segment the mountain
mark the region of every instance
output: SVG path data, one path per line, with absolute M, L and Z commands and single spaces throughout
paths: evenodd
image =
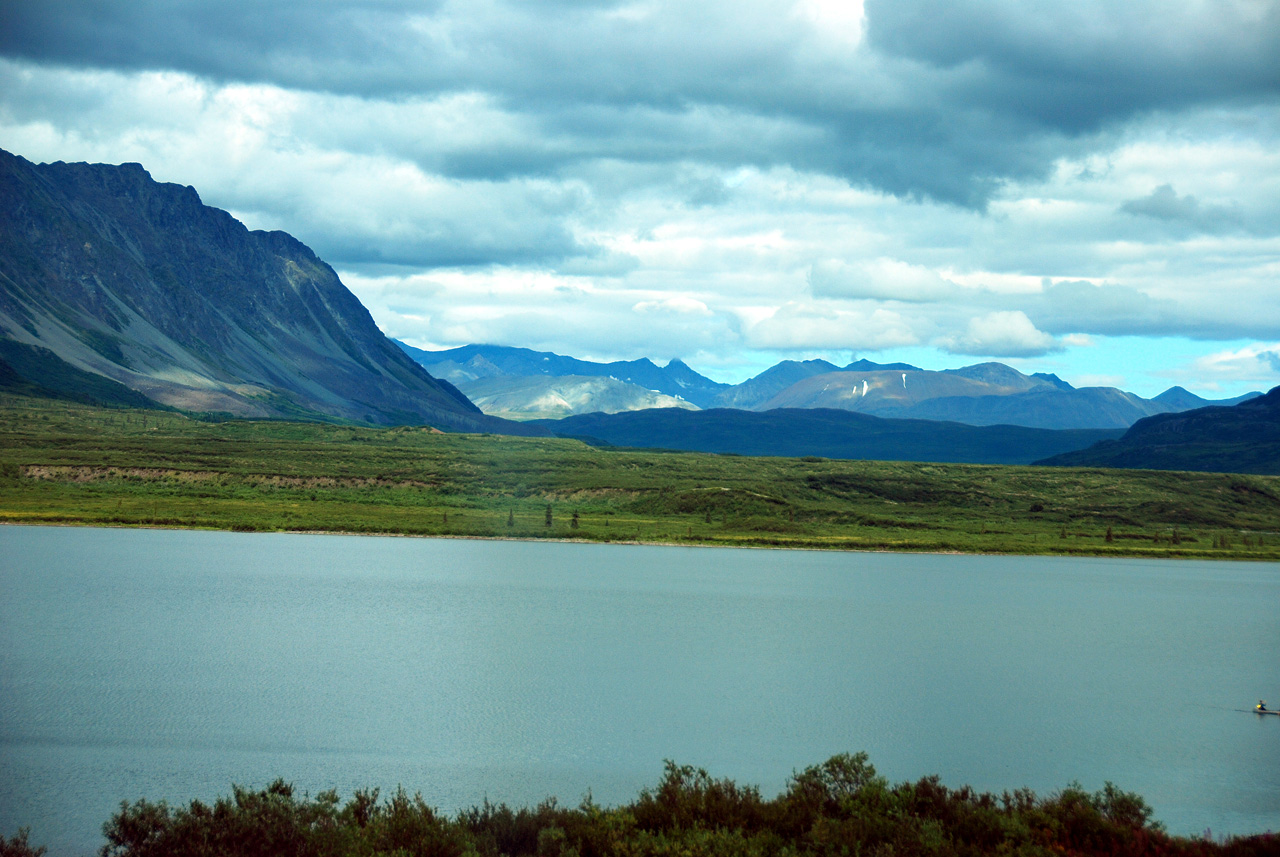
M 554 418 L 593 412 L 612 413 L 654 408 L 680 408 L 696 410 L 696 406 L 683 400 L 608 377 L 598 376 L 504 376 L 460 382 L 460 387 L 476 405 L 488 414 L 508 419 Z
M 1174 386 L 1153 398 L 1151 401 L 1159 403 L 1167 408 L 1169 412 L 1185 411 L 1210 406 L 1232 406 L 1257 397 L 1263 394 L 1256 392 L 1251 392 L 1237 397 L 1218 400 L 1207 400 L 1190 392 L 1179 386 Z
M 1053 374 L 1026 375 L 1004 364 L 993 362 L 940 371 L 912 369 L 887 371 L 881 368 L 856 371 L 842 370 L 805 376 L 752 408 L 762 411 L 778 408 L 837 408 L 889 418 L 954 421 L 975 425 L 1016 425 L 1053 429 L 1126 428 L 1146 416 L 1203 406 L 1211 403 L 1177 387 L 1150 400 L 1110 387 L 1075 388 Z M 1227 402 L 1233 403 L 1258 394 L 1250 394 Z
M 1280 475 L 1280 386 L 1266 394 L 1229 407 L 1212 406 L 1178 413 L 1157 415 L 1138 421 L 1119 439 L 1102 442 L 1088 448 L 1047 458 L 1039 462 L 1047 465 L 1155 469 Z
M 767 456 L 820 456 L 834 458 L 1003 464 L 1026 464 L 1051 454 L 1077 449 L 1120 434 L 1119 430 L 1048 430 L 1005 425 L 980 427 L 956 423 L 887 419 L 835 409 L 781 409 L 762 412 L 728 409 L 697 411 L 658 409 L 612 414 L 592 414 L 535 422 L 556 434 L 619 446 Z
M 679 360 L 671 360 L 666 367 L 659 367 L 648 359 L 599 363 L 522 348 L 488 345 L 469 345 L 441 351 L 427 351 L 397 342 L 403 351 L 434 375 L 459 384 L 478 379 L 502 376 L 530 377 L 543 376 L 569 376 L 608 377 L 649 390 L 684 399 L 699 407 L 711 406 L 716 395 L 730 385 L 715 382 L 699 374 Z
M 1052 373 L 1024 374 L 1004 364 L 992 362 L 939 371 L 924 370 L 906 363 L 879 364 L 862 358 L 842 368 L 825 360 L 783 361 L 739 385 L 720 384 L 703 377 L 676 359 L 662 369 L 648 360 L 596 364 L 552 353 L 500 346 L 471 345 L 444 351 L 429 352 L 396 343 L 435 376 L 450 380 L 469 396 L 487 396 L 497 388 L 478 385 L 482 379 L 602 376 L 637 385 L 627 405 L 612 391 L 609 398 L 594 403 L 581 387 L 569 412 L 638 410 L 652 391 L 678 397 L 701 408 L 731 408 L 764 411 L 782 408 L 825 408 L 845 410 L 888 418 L 951 421 L 981 426 L 1006 424 L 1049 429 L 1126 429 L 1142 417 L 1217 404 L 1235 404 L 1259 393 L 1212 403 L 1177 386 L 1150 400 L 1112 387 L 1076 388 Z M 485 412 L 548 418 L 565 416 L 565 404 L 549 393 L 547 383 L 505 384 L 503 405 L 484 403 Z
M 250 231 L 225 211 L 205 206 L 193 188 L 154 181 L 141 165 L 36 164 L 0 151 L 0 338 L 46 350 L 73 369 L 115 381 L 161 404 L 197 411 L 219 411 L 254 417 L 334 418 L 380 424 L 427 423 L 454 430 L 528 431 L 486 417 L 450 384 L 436 380 L 393 345 L 331 268 L 286 232 Z
M 849 371 L 849 367 L 844 370 L 825 360 L 814 359 L 803 361 L 783 361 L 748 380 L 723 391 L 715 397 L 716 407 L 751 409 L 764 409 L 760 406 L 771 400 L 781 392 L 809 378 L 834 372 Z M 856 366 L 860 369 L 880 369 L 895 368 L 904 364 L 883 365 L 871 363 L 865 359 L 849 366 Z

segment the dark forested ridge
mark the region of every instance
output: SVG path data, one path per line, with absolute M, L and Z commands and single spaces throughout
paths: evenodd
M 1061 466 L 1095 466 L 1121 468 L 1262 474 L 1280 475 L 1280 386 L 1265 395 L 1228 407 L 1208 407 L 1179 413 L 1158 415 L 1139 421 L 1118 439 L 1104 441 L 1088 448 L 1048 458 L 1038 463 Z
M 724 409 L 697 411 L 654 409 L 614 414 L 593 414 L 533 422 L 561 436 L 587 438 L 617 446 L 773 456 L 823 456 L 832 458 L 905 461 L 961 462 L 980 464 L 1026 464 L 1050 454 L 1077 449 L 1120 434 L 1120 430 L 1055 430 L 1010 426 L 974 426 L 950 422 L 883 418 L 836 409 L 783 408 L 765 412 Z
M 604 808 L 587 799 L 576 808 L 561 807 L 552 799 L 528 809 L 486 803 L 449 817 L 401 789 L 382 800 L 377 790 L 359 791 L 344 804 L 334 791 L 301 797 L 283 780 L 259 790 L 239 789 L 210 805 L 195 800 L 183 808 L 142 800 L 126 805 L 104 825 L 103 857 L 238 857 L 384 855 L 403 857 L 765 857 L 847 857 L 851 855 L 932 855 L 936 857 L 1000 854 L 1033 857 L 1056 855 L 1167 855 L 1248 857 L 1280 854 L 1280 836 L 1271 833 L 1219 841 L 1168 836 L 1141 796 L 1108 785 L 1093 794 L 1074 784 L 1045 798 L 1023 789 L 998 795 L 944 786 L 936 776 L 893 785 L 877 773 L 864 754 L 844 754 L 794 774 L 781 795 L 766 800 L 755 787 L 712 778 L 706 771 L 668 762 L 661 782 L 627 805 Z M 24 833 L 0 845 L 5 857 L 30 857 L 34 853 Z
M 450 429 L 528 431 L 485 416 L 448 383 L 435 380 L 380 333 L 366 309 L 312 250 L 284 232 L 250 231 L 225 211 L 205 206 L 193 188 L 157 182 L 138 164 L 36 164 L 0 151 L 0 337 L 47 350 L 72 369 L 114 381 L 162 404 L 194 411 L 220 411 L 244 416 L 334 418 L 379 424 L 427 423 Z M 43 376 L 18 373 L 21 381 L 47 388 Z

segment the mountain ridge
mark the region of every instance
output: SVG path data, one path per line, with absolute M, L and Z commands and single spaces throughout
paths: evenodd
M 944 370 L 927 370 L 905 363 L 878 364 L 863 358 L 842 367 L 825 360 L 784 360 L 738 385 L 719 384 L 698 374 L 678 360 L 663 368 L 645 359 L 604 364 L 508 346 L 473 345 L 442 351 L 426 351 L 397 343 L 434 374 L 453 380 L 466 394 L 478 390 L 481 379 L 507 375 L 522 377 L 552 377 L 563 374 L 607 376 L 682 398 L 702 408 L 736 408 L 762 412 L 782 408 L 833 408 L 893 419 L 917 419 L 959 422 L 971 425 L 1013 425 L 1050 429 L 1123 429 L 1150 415 L 1212 405 L 1235 404 L 1261 394 L 1254 393 L 1214 403 L 1175 386 L 1150 400 L 1112 387 L 1075 387 L 1051 373 L 1025 374 L 1003 363 L 988 362 Z M 596 410 L 617 410 L 583 401 L 575 408 L 578 416 Z M 522 413 L 537 416 L 532 400 L 521 405 Z M 530 385 L 531 395 L 543 395 L 536 385 Z M 563 413 L 543 413 L 544 418 L 560 418 Z M 632 392 L 639 402 L 639 389 Z
M 439 382 L 393 346 L 333 270 L 300 241 L 284 232 L 251 231 L 225 211 L 204 205 L 194 187 L 156 182 L 140 164 L 34 164 L 15 154 L 0 152 L 0 335 L 25 345 L 44 348 L 75 369 L 108 378 L 162 404 L 194 411 L 218 411 L 241 416 L 337 419 L 378 424 L 429 423 L 454 430 L 528 430 L 487 417 L 451 384 Z
M 1044 456 L 1038 450 L 1071 451 L 1120 434 L 1119 430 L 1054 430 L 1012 426 L 979 426 L 923 420 L 894 420 L 837 409 L 779 409 L 763 412 L 724 408 L 698 411 L 657 409 L 607 414 L 598 413 L 534 422 L 555 434 L 616 446 L 666 449 L 727 454 L 791 457 L 814 456 L 833 458 L 972 463 L 977 464 L 1027 464 Z
M 1038 460 L 1036 464 L 1058 466 L 1249 473 L 1263 475 L 1280 475 L 1280 385 L 1265 394 L 1231 406 L 1215 406 L 1152 416 L 1137 422 L 1119 438 L 1105 441 L 1089 447 Z

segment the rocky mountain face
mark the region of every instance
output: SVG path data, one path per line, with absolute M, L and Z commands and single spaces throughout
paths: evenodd
M 672 360 L 663 368 L 646 359 L 600 363 L 522 348 L 487 345 L 470 345 L 442 351 L 428 351 L 397 343 L 411 357 L 437 377 L 447 379 L 464 391 L 477 389 L 474 382 L 492 378 L 538 378 L 575 376 L 608 378 L 638 388 L 628 394 L 640 400 L 647 393 L 659 393 L 699 407 L 711 407 L 717 394 L 731 386 L 709 380 L 678 360 Z M 528 387 L 537 394 L 538 384 Z M 608 407 L 602 406 L 591 409 L 607 411 Z
M 256 417 L 339 418 L 378 424 L 426 423 L 450 430 L 521 430 L 487 418 L 456 389 L 430 375 L 396 348 L 378 329 L 366 309 L 310 249 L 284 232 L 250 231 L 224 211 L 203 205 L 194 188 L 155 182 L 140 165 L 36 164 L 0 151 L 0 336 L 46 350 L 75 369 L 109 378 L 167 406 Z
M 1229 407 L 1217 406 L 1154 416 L 1138 421 L 1119 439 L 1105 441 L 1081 450 L 1058 455 L 1036 463 L 1064 466 L 1086 466 L 1280 475 L 1280 386 L 1266 394 Z

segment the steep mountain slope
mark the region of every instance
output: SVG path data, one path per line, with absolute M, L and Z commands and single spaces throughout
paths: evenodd
M 654 408 L 679 408 L 697 410 L 696 406 L 683 400 L 608 377 L 568 376 L 501 376 L 462 382 L 460 386 L 473 402 L 487 414 L 508 419 L 521 420 L 540 418 L 554 418 L 593 412 L 613 413 Z
M 589 438 L 613 445 L 749 455 L 787 456 L 791 457 L 811 455 L 835 458 L 1003 464 L 1026 464 L 1045 456 L 1045 450 L 1066 451 L 1118 436 L 1119 430 L 1087 430 L 1059 431 L 1011 426 L 976 427 L 957 423 L 886 419 L 834 409 L 780 409 L 761 413 L 731 409 L 696 411 L 660 409 L 612 414 L 592 414 L 536 423 L 561 436 Z
M 43 398 L 60 399 L 98 406 L 138 408 L 158 408 L 162 406 L 138 392 L 98 374 L 83 371 L 65 362 L 48 349 L 23 344 L 10 339 L 0 338 L 0 392 Z
M 1037 463 L 1062 466 L 1091 466 L 1169 470 L 1202 471 L 1280 475 L 1280 386 L 1266 394 L 1229 407 L 1209 407 L 1178 413 L 1153 416 L 1136 422 L 1120 439 L 1103 442 L 1088 448 L 1048 458 Z
M 188 409 L 264 417 L 332 417 L 377 423 L 430 423 L 450 429 L 499 430 L 502 426 L 484 415 L 450 385 L 437 381 L 392 345 L 330 267 L 285 232 L 251 232 L 224 211 L 204 206 L 194 188 L 155 182 L 140 165 L 35 164 L 0 151 L 0 334 L 22 343 L 47 348 L 72 367 L 112 379 L 161 403 Z
M 500 375 L 522 377 L 549 376 L 569 376 L 608 377 L 646 389 L 682 398 L 700 407 L 710 406 L 716 394 L 730 386 L 707 379 L 679 360 L 671 360 L 666 367 L 659 367 L 648 359 L 599 363 L 529 349 L 487 345 L 469 345 L 441 351 L 427 351 L 396 343 L 411 357 L 435 376 L 448 379 L 456 384 Z

